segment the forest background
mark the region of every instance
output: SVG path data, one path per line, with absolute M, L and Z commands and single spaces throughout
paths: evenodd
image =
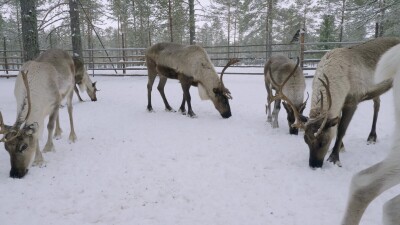
M 146 47 L 158 42 L 165 41 L 188 44 L 196 43 L 203 46 L 234 45 L 267 45 L 285 43 L 290 43 L 297 30 L 304 28 L 306 32 L 306 42 L 312 42 L 361 41 L 380 36 L 400 36 L 400 19 L 397 15 L 400 11 L 400 0 L 257 0 L 101 0 L 37 0 L 35 5 L 37 16 L 38 43 L 41 49 L 53 48 L 72 49 L 71 37 L 70 10 L 69 3 L 74 2 L 78 4 L 81 37 L 83 49 L 94 49 L 103 47 L 110 48 L 133 47 Z M 0 0 L 0 34 L 9 49 L 22 49 L 21 13 L 21 5 L 25 5 L 30 0 Z

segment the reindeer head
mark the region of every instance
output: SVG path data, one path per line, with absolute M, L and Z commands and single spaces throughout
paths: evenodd
M 237 59 L 230 59 L 230 60 L 227 64 L 223 69 L 221 73 L 219 86 L 217 88 L 213 88 L 213 91 L 215 95 L 213 99 L 213 102 L 215 107 L 220 113 L 223 118 L 228 118 L 232 115 L 231 112 L 229 103 L 229 99 L 233 99 L 230 92 L 225 86 L 223 82 L 223 76 L 226 69 L 230 66 L 240 61 Z
M 99 91 L 96 87 L 96 82 L 91 83 L 90 80 L 86 85 L 86 90 L 88 94 L 92 101 L 97 101 L 97 97 L 96 95 L 97 91 Z
M 28 111 L 25 120 L 21 122 L 17 122 L 14 126 L 8 126 L 4 124 L 1 112 L 0 113 L 0 134 L 4 135 L 0 142 L 4 142 L 6 149 L 10 156 L 11 168 L 10 173 L 10 177 L 15 178 L 21 178 L 26 175 L 31 164 L 33 162 L 38 144 L 37 138 L 38 124 L 34 123 L 29 125 L 26 124 L 26 120 L 30 113 L 31 107 L 29 87 L 28 85 L 27 76 L 24 72 L 21 72 L 23 77 L 24 83 L 27 90 L 28 107 Z
M 92 83 L 88 74 L 84 67 L 83 60 L 78 57 L 73 56 L 73 59 L 75 67 L 75 80 L 77 84 L 78 84 L 81 91 L 86 90 L 89 96 L 92 101 L 97 101 L 96 91 L 100 91 L 96 88 L 96 82 Z
M 298 135 L 298 128 L 293 126 L 294 122 L 295 124 L 296 118 L 295 113 L 291 106 L 289 105 L 284 101 L 282 103 L 287 113 L 287 119 L 289 127 L 289 133 L 291 134 Z M 299 106 L 295 106 L 295 109 L 298 113 L 300 117 L 301 122 L 307 122 L 308 118 L 302 115 L 307 103 L 308 97 L 307 97 L 306 101 L 300 105 Z
M 324 124 L 325 119 L 321 117 L 320 118 L 312 119 L 306 123 L 305 128 L 304 139 L 309 147 L 310 154 L 309 157 L 309 166 L 313 168 L 318 168 L 322 167 L 325 156 L 327 153 L 332 139 L 334 135 L 334 130 L 332 129 L 338 122 L 338 118 L 331 119 L 327 119 Z
M 318 78 L 323 85 L 326 90 L 328 106 L 328 108 L 324 110 L 323 105 L 323 93 L 324 92 L 320 91 L 321 99 L 321 106 L 318 112 L 319 115 L 312 119 L 307 122 L 304 127 L 305 131 L 304 138 L 305 141 L 309 147 L 310 152 L 309 161 L 309 166 L 315 168 L 322 167 L 324 159 L 334 135 L 334 131 L 332 128 L 339 122 L 339 118 L 329 118 L 329 111 L 332 105 L 332 101 L 330 92 L 329 87 L 329 81 L 326 75 L 324 74 L 325 81 L 320 78 Z
M 272 96 L 269 100 L 268 105 L 277 99 L 282 99 L 283 101 L 282 103 L 287 113 L 287 117 L 289 128 L 289 133 L 297 135 L 299 126 L 298 128 L 299 123 L 307 122 L 308 118 L 302 115 L 307 103 L 309 96 L 307 92 L 307 98 L 302 104 L 298 105 L 294 105 L 290 99 L 283 93 L 283 87 L 288 81 L 295 73 L 299 65 L 299 58 L 297 58 L 297 63 L 293 70 L 285 79 L 280 85 L 275 81 L 273 76 L 271 66 L 269 69 L 270 79 L 273 85 L 276 90 L 275 96 L 273 95 L 271 90 L 269 90 L 268 96 Z

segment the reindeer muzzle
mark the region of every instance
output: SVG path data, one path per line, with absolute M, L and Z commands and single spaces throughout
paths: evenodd
M 298 128 L 295 128 L 290 126 L 289 129 L 289 133 L 292 135 L 298 135 Z
M 223 117 L 224 118 L 228 118 L 232 116 L 231 112 L 229 111 L 225 111 L 227 112 L 221 113 L 222 118 Z
M 311 159 L 310 157 L 309 162 L 309 166 L 312 168 L 321 168 L 323 165 L 323 160 Z
M 10 173 L 10 177 L 13 178 L 19 178 L 19 179 L 24 177 L 28 172 L 28 169 L 21 169 L 11 168 Z

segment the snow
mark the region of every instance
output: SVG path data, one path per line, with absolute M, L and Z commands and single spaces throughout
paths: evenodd
M 193 109 L 198 118 L 190 118 L 179 113 L 166 112 L 155 83 L 153 90 L 153 106 L 155 113 L 147 113 L 147 77 L 95 77 L 99 89 L 97 102 L 90 102 L 87 94 L 81 94 L 86 102 L 80 103 L 74 97 L 74 118 L 78 141 L 72 144 L 68 143 L 69 125 L 66 107 L 60 109 L 61 125 L 64 131 L 62 140 L 55 140 L 56 152 L 43 154 L 47 165 L 41 168 L 33 167 L 23 179 L 12 179 L 8 176 L 10 167 L 9 156 L 1 144 L 0 149 L 0 224 L 78 224 L 203 225 L 259 225 L 263 224 L 308 225 L 335 225 L 339 224 L 345 208 L 350 180 L 353 174 L 383 159 L 388 152 L 394 127 L 393 97 L 391 91 L 382 96 L 381 109 L 377 130 L 378 143 L 371 145 L 365 144 L 371 125 L 373 108 L 372 101 L 360 104 L 344 139 L 347 151 L 341 153 L 342 169 L 326 162 L 322 169 L 311 170 L 308 166 L 308 150 L 301 133 L 297 136 L 289 136 L 285 112 L 282 107 L 279 120 L 280 128 L 274 129 L 267 123 L 265 114 L 266 92 L 262 76 L 227 76 L 223 79 L 234 97 L 230 102 L 233 116 L 223 120 L 210 101 L 201 101 L 195 88 L 191 88 Z M 13 95 L 14 78 L 0 78 L 0 110 L 3 114 L 6 124 L 12 124 L 16 116 L 16 104 Z M 363 217 L 362 224 L 369 225 L 380 224 L 382 204 L 400 192 L 400 188 L 394 188 L 373 201 Z M 166 87 L 166 93 L 171 105 L 177 110 L 181 102 L 182 90 L 178 81 L 169 80 Z M 307 91 L 311 93 L 311 79 L 307 79 Z M 43 148 L 47 134 L 46 130 L 40 143 Z M 308 104 L 305 114 L 310 110 Z

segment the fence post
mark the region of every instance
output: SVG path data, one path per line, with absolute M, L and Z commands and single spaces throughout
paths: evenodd
M 304 47 L 305 39 L 305 31 L 304 29 L 300 29 L 300 65 L 303 70 L 304 66 L 304 57 L 305 45 Z
M 126 73 L 126 65 L 125 63 L 126 59 L 125 44 L 125 36 L 123 32 L 122 35 L 122 55 L 123 65 L 122 63 L 123 71 L 124 76 Z
M 6 37 L 3 37 L 3 50 L 4 48 L 3 54 L 4 60 L 5 66 L 4 64 L 6 73 L 8 76 L 8 68 L 9 70 L 8 64 L 7 55 L 6 51 L 7 53 L 6 42 Z

